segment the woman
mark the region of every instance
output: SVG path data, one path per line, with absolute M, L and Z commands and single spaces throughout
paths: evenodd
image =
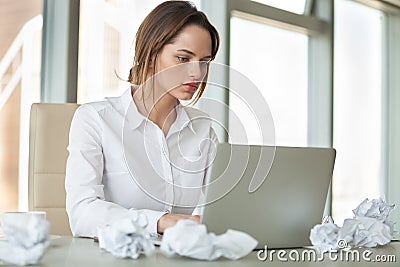
M 74 116 L 70 131 L 69 155 L 66 172 L 67 211 L 72 232 L 76 236 L 94 237 L 97 233 L 96 227 L 126 216 L 137 211 L 143 212 L 147 217 L 148 222 L 147 229 L 151 234 L 163 233 L 165 229 L 174 225 L 181 219 L 191 219 L 199 222 L 199 216 L 192 215 L 194 208 L 199 201 L 201 190 L 207 179 L 207 168 L 215 151 L 216 136 L 207 115 L 196 109 L 180 105 L 180 100 L 198 100 L 204 91 L 209 62 L 215 58 L 219 45 L 219 35 L 204 14 L 189 2 L 183 1 L 167 1 L 155 8 L 143 21 L 136 35 L 135 56 L 128 80 L 132 85 L 121 97 L 108 98 L 104 101 L 85 104 L 79 107 Z

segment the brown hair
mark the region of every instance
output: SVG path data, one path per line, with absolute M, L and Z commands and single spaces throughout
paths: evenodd
M 128 80 L 131 84 L 140 85 L 146 82 L 150 69 L 152 65 L 152 73 L 155 73 L 155 67 L 157 60 L 158 54 L 166 44 L 171 43 L 176 36 L 186 25 L 196 25 L 201 27 L 208 31 L 211 37 L 212 47 L 211 56 L 213 61 L 219 48 L 219 35 L 216 29 L 208 20 L 206 16 L 203 12 L 197 10 L 196 6 L 192 3 L 188 1 L 167 1 L 162 3 L 149 13 L 140 26 L 136 34 L 135 51 L 133 66 L 130 70 Z M 192 103 L 196 103 L 203 93 L 206 85 L 204 81 L 200 86 L 199 90 Z

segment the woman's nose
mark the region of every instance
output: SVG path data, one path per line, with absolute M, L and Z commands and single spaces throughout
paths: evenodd
M 202 74 L 201 62 L 199 61 L 195 61 L 193 62 L 189 62 L 188 65 L 189 72 L 189 76 L 195 80 L 199 80 L 202 76 L 203 72 Z

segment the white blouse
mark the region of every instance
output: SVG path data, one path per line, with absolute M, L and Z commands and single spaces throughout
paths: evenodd
M 74 114 L 70 130 L 65 186 L 67 195 L 66 206 L 72 232 L 74 236 L 92 237 L 97 235 L 97 227 L 129 215 L 134 210 L 139 210 L 146 214 L 148 221 L 147 230 L 153 234 L 157 233 L 157 221 L 165 212 L 191 214 L 198 202 L 207 179 L 208 168 L 215 154 L 217 138 L 208 115 L 194 108 L 185 107 L 180 104 L 175 107 L 177 116 L 166 137 L 158 126 L 139 113 L 131 95 L 131 89 L 128 89 L 121 97 L 108 98 L 104 101 L 90 103 L 81 105 Z

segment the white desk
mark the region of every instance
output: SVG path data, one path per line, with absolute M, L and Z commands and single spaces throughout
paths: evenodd
M 114 267 L 127 266 L 161 266 L 165 267 L 174 266 L 188 266 L 192 267 L 199 266 L 284 266 L 289 263 L 292 266 L 388 266 L 400 266 L 400 242 L 394 242 L 384 247 L 369 249 L 372 252 L 371 259 L 378 255 L 395 255 L 397 262 L 386 263 L 368 262 L 361 259 L 360 262 L 332 261 L 326 256 L 324 262 L 311 262 L 307 261 L 303 262 L 293 262 L 295 261 L 283 262 L 279 261 L 276 256 L 272 262 L 268 259 L 265 261 L 260 261 L 257 256 L 257 252 L 252 253 L 246 257 L 236 261 L 221 259 L 212 262 L 202 261 L 181 257 L 175 257 L 169 258 L 165 256 L 157 249 L 155 253 L 150 257 L 140 256 L 138 260 L 116 258 L 109 253 L 99 249 L 98 244 L 90 239 L 66 237 L 61 237 L 57 238 L 53 238 L 50 246 L 43 257 L 40 266 L 56 267 L 63 266 L 68 267 L 91 266 L 95 267 L 110 266 Z M 0 263 L 0 266 L 11 266 L 4 263 Z M 296 249 L 300 254 L 303 249 Z M 286 253 L 291 252 L 287 248 Z

